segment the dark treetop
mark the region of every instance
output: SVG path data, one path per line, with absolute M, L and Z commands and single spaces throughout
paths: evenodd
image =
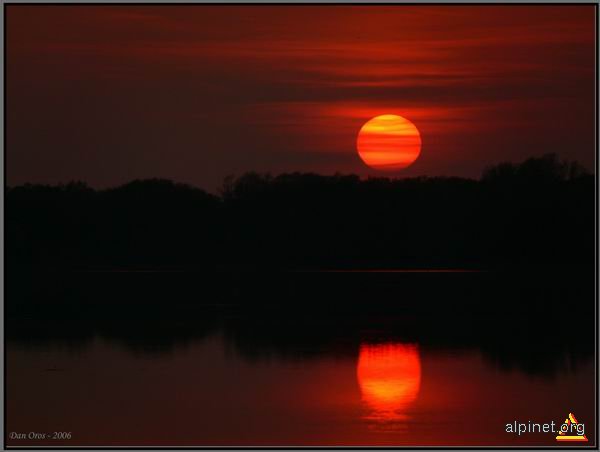
M 489 269 L 541 266 L 579 267 L 592 265 L 594 237 L 594 178 L 575 163 L 561 162 L 552 154 L 516 165 L 505 163 L 487 169 L 480 180 L 439 177 L 423 177 L 402 179 L 372 178 L 363 180 L 353 175 L 282 174 L 276 177 L 251 173 L 226 180 L 218 197 L 197 188 L 160 179 L 137 180 L 116 188 L 96 191 L 80 181 L 58 186 L 26 185 L 6 189 L 6 221 L 7 267 L 67 268 L 74 269 L 121 268 L 183 268 L 208 269 L 255 268 L 300 269 L 365 268 L 466 268 Z

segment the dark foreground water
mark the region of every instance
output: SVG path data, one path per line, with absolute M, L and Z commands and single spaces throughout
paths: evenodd
M 556 433 L 528 432 L 519 435 L 507 432 L 507 424 L 554 423 L 556 430 L 571 412 L 584 426 L 588 441 L 567 444 L 593 446 L 596 440 L 595 397 L 594 323 L 587 317 L 497 311 L 492 314 L 410 309 L 399 312 L 385 308 L 364 312 L 330 309 L 295 309 L 267 306 L 257 309 L 222 307 L 165 309 L 164 315 L 109 315 L 64 319 L 22 315 L 9 321 L 7 349 L 6 425 L 8 445 L 180 446 L 453 445 L 565 445 L 556 441 Z M 31 432 L 53 436 L 55 432 L 67 432 L 71 439 L 28 439 Z M 12 432 L 25 435 L 25 439 L 11 439 Z

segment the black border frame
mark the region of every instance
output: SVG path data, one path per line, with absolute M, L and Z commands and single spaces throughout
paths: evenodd
M 533 2 L 513 3 L 504 1 L 498 2 L 438 2 L 369 2 L 362 0 L 356 3 L 341 3 L 329 2 L 317 3 L 303 2 L 277 3 L 253 2 L 220 2 L 192 3 L 175 1 L 151 3 L 141 2 L 106 3 L 93 1 L 88 3 L 62 2 L 17 1 L 13 2 L 2 0 L 3 18 L 3 175 L 2 199 L 3 213 L 6 199 L 7 177 L 7 148 L 6 89 L 7 10 L 13 6 L 69 6 L 76 7 L 97 6 L 118 7 L 170 6 L 185 6 L 189 7 L 214 6 L 228 7 L 247 6 L 256 7 L 267 6 L 272 7 L 333 6 L 344 7 L 379 6 L 396 7 L 401 6 L 471 6 L 475 7 L 498 6 L 510 6 L 514 7 L 525 6 L 593 6 L 595 10 L 595 114 L 595 216 L 595 314 L 596 318 L 595 341 L 595 402 L 596 428 L 599 421 L 599 399 L 598 394 L 599 378 L 599 352 L 598 348 L 599 334 L 598 327 L 599 291 L 600 287 L 598 279 L 599 259 L 598 253 L 599 235 L 598 220 L 599 158 L 599 133 L 598 129 L 599 111 L 598 99 L 599 91 L 599 34 L 598 30 L 600 5 L 596 2 L 572 2 L 564 1 L 555 3 Z M 6 392 L 6 341 L 3 339 L 3 431 L 2 446 L 4 450 L 157 450 L 337 450 L 401 450 L 405 449 L 434 450 L 492 450 L 496 449 L 527 450 L 546 450 L 550 449 L 565 450 L 583 449 L 588 450 L 600 450 L 597 437 L 600 432 L 596 431 L 596 445 L 566 446 L 412 446 L 176 446 L 170 447 L 154 446 L 6 446 L 6 417 L 7 413 Z M 3 338 L 6 324 L 5 298 L 6 294 L 6 260 L 3 248 L 2 257 L 3 264 L 2 311 Z M 6 232 L 3 228 L 3 244 L 6 244 Z

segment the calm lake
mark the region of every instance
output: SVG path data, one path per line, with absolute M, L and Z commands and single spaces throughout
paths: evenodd
M 577 338 L 535 333 L 543 339 L 527 341 L 528 324 L 508 325 L 505 336 L 477 334 L 474 342 L 467 327 L 462 335 L 448 327 L 433 339 L 423 332 L 436 326 L 421 318 L 399 318 L 279 319 L 254 315 L 252 321 L 231 315 L 224 320 L 159 321 L 132 328 L 130 324 L 96 329 L 83 326 L 71 333 L 72 325 L 48 326 L 21 322 L 22 335 L 14 334 L 7 344 L 7 433 L 71 432 L 71 440 L 8 440 L 8 445 L 76 445 L 205 446 L 426 445 L 559 445 L 552 433 L 526 433 L 520 436 L 506 432 L 506 424 L 517 422 L 562 423 L 571 411 L 584 426 L 588 443 L 574 443 L 588 446 L 595 443 L 594 354 L 576 346 Z

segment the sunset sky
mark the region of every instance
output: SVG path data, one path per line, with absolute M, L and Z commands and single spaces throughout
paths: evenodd
M 10 5 L 6 7 L 7 184 L 30 182 L 55 183 L 81 179 L 96 187 L 112 186 L 137 178 L 164 177 L 214 190 L 226 176 L 251 170 L 274 173 L 298 171 L 396 176 L 449 175 L 476 177 L 490 164 L 552 152 L 580 162 L 592 171 L 594 156 L 595 6 L 201 6 L 70 6 Z M 414 123 L 421 133 L 421 155 L 411 167 L 386 173 L 366 167 L 356 152 L 357 133 L 368 119 L 383 114 L 401 115 Z

